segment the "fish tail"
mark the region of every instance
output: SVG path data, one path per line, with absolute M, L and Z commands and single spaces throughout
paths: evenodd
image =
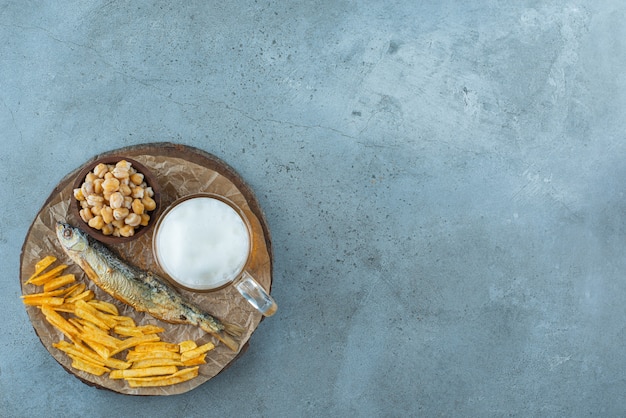
M 244 328 L 237 325 L 226 323 L 228 324 L 224 324 L 224 331 L 228 334 L 235 337 L 241 337 L 245 329 Z
M 233 351 L 237 351 L 239 347 L 238 342 L 232 337 L 239 337 L 243 334 L 244 328 L 238 326 L 233 324 L 224 324 L 222 330 L 216 330 L 214 326 L 209 322 L 202 319 L 199 323 L 200 328 L 212 335 Z

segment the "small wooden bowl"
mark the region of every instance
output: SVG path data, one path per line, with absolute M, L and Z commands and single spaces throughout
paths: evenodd
M 80 215 L 81 206 L 79 201 L 72 196 L 72 201 L 70 205 L 70 210 L 75 216 L 80 228 L 88 234 L 97 240 L 107 244 L 115 244 L 126 243 L 138 238 L 147 232 L 155 223 L 159 212 L 161 208 L 159 183 L 153 173 L 143 165 L 137 161 L 127 157 L 114 155 L 97 159 L 86 165 L 81 169 L 76 178 L 73 185 L 73 189 L 80 188 L 84 182 L 88 173 L 101 163 L 113 165 L 122 160 L 129 162 L 134 169 L 138 172 L 144 175 L 144 180 L 148 187 L 152 187 L 154 194 L 152 198 L 156 203 L 156 208 L 148 213 L 150 216 L 150 220 L 147 226 L 140 226 L 135 228 L 134 235 L 129 237 L 118 237 L 111 235 L 106 235 L 96 229 L 91 227 L 84 221 Z

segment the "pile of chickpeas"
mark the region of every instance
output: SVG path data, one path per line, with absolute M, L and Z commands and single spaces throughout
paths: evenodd
M 139 226 L 147 226 L 150 220 L 149 212 L 156 208 L 153 189 L 146 184 L 143 173 L 138 172 L 127 160 L 122 160 L 113 165 L 101 163 L 88 173 L 80 188 L 74 189 L 74 196 L 80 203 L 80 216 L 90 227 L 100 231 L 105 235 L 110 235 L 118 237 L 132 237 Z

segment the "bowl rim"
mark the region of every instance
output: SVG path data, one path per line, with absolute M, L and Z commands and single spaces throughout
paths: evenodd
M 75 216 L 80 228 L 93 238 L 101 242 L 108 244 L 118 244 L 130 242 L 142 236 L 152 228 L 161 210 L 161 193 L 158 179 L 150 169 L 135 159 L 119 154 L 116 154 L 94 159 L 94 160 L 84 164 L 77 174 L 72 185 L 72 190 L 81 187 L 88 173 L 101 163 L 108 164 L 114 164 L 123 160 L 127 161 L 139 172 L 144 175 L 144 179 L 149 187 L 151 187 L 154 193 L 153 200 L 155 200 L 156 206 L 154 210 L 150 212 L 150 220 L 147 226 L 140 226 L 136 228 L 133 236 L 129 237 L 116 237 L 112 235 L 106 235 L 88 225 L 82 218 L 79 213 L 81 208 L 78 200 L 72 194 L 70 207 L 72 212 Z

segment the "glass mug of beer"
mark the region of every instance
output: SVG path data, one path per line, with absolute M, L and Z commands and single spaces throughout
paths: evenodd
M 197 193 L 178 199 L 163 212 L 155 226 L 152 245 L 156 261 L 172 283 L 187 290 L 198 292 L 206 292 L 218 290 L 230 285 L 234 286 L 247 301 L 265 316 L 271 316 L 277 311 L 277 305 L 273 298 L 261 287 L 245 269 L 252 250 L 252 230 L 249 222 L 242 210 L 227 198 L 209 193 Z

